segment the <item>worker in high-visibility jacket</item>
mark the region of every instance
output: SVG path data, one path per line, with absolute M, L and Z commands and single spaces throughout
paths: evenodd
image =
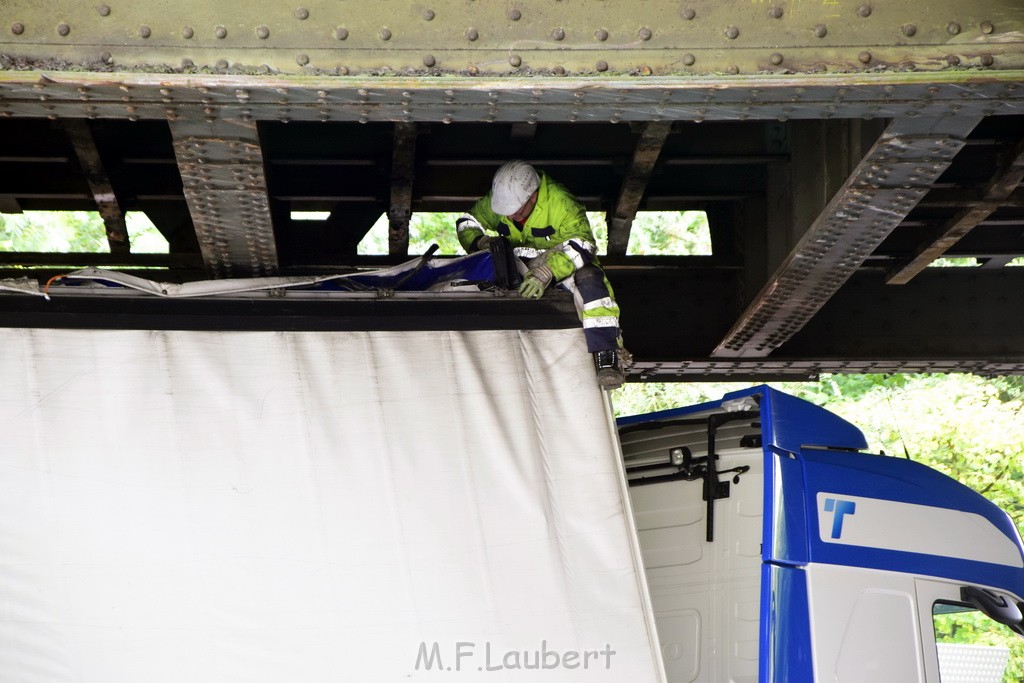
M 527 262 L 529 269 L 518 290 L 521 296 L 533 299 L 540 298 L 552 283 L 559 283 L 573 293 L 589 350 L 594 356 L 599 384 L 610 389 L 621 385 L 631 358 L 623 346 L 619 322 L 619 307 L 615 301 L 612 288 L 598 262 L 596 241 L 584 208 L 566 188 L 525 162 L 517 160 L 502 165 L 494 175 L 491 191 L 458 219 L 456 224 L 458 239 L 467 252 L 485 250 L 495 235 L 508 238 L 517 256 Z

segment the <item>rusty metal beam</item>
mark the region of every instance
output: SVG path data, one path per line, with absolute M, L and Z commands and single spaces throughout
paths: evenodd
M 624 255 L 627 251 L 630 230 L 638 208 L 656 163 L 671 129 L 671 122 L 663 121 L 652 121 L 644 124 L 634 152 L 631 164 L 626 173 L 615 207 L 608 217 L 608 254 Z
M 194 224 L 204 262 L 211 275 L 217 277 L 265 276 L 277 273 L 279 266 L 267 191 L 262 151 L 255 122 L 242 120 L 170 121 L 170 128 L 184 193 Z
M 896 266 L 888 273 L 886 283 L 893 285 L 903 285 L 910 281 L 998 209 L 1000 202 L 1009 198 L 1017 189 L 1024 178 L 1024 138 L 1022 138 L 987 184 L 978 203 L 961 210 L 940 228 L 935 239 L 920 245 L 914 254 Z
M 808 322 L 916 205 L 964 145 L 963 138 L 978 124 L 979 118 L 950 118 L 926 121 L 919 119 L 896 119 L 868 152 L 789 255 L 713 351 L 715 357 L 765 357 L 788 340 Z
M 61 123 L 69 138 L 91 191 L 99 213 L 103 220 L 111 253 L 130 253 L 130 242 L 124 212 L 121 208 L 105 168 L 88 122 L 83 119 L 68 119 Z
M 417 124 L 400 122 L 395 124 L 392 159 L 390 207 L 388 211 L 389 227 L 389 255 L 404 255 L 408 253 L 409 243 L 409 224 L 412 212 L 412 195 L 415 176 L 414 169 L 416 141 L 418 130 Z

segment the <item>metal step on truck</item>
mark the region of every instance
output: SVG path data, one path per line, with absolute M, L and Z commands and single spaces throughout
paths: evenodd
M 869 454 L 860 430 L 822 409 L 762 385 L 695 407 L 614 420 L 610 396 L 599 388 L 571 299 L 553 294 L 540 302 L 455 284 L 495 279 L 484 254 L 353 276 L 224 280 L 173 285 L 95 269 L 74 273 L 43 289 L 30 282 L 0 282 L 10 315 L 0 321 L 0 681 L 81 683 L 503 681 L 908 682 L 999 681 L 1007 651 L 973 650 L 965 654 L 988 663 L 989 677 L 958 678 L 964 653 L 942 643 L 934 625 L 965 611 L 980 611 L 996 625 L 1021 633 L 1024 561 L 1019 532 L 1002 510 L 934 469 L 903 459 Z

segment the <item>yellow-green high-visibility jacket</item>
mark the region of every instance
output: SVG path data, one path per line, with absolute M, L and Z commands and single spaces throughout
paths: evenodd
M 509 217 L 499 216 L 492 211 L 490 193 L 477 201 L 468 214 L 460 218 L 457 223 L 458 240 L 467 252 L 473 251 L 477 239 L 484 235 L 485 230 L 508 238 L 517 255 L 525 259 L 534 258 L 547 250 L 546 263 L 557 281 L 563 280 L 588 263 L 597 264 L 597 244 L 584 208 L 568 190 L 541 171 L 536 205 L 521 229 Z

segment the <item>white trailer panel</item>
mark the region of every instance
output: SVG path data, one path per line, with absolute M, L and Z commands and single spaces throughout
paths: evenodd
M 274 681 L 521 680 L 550 673 L 560 681 L 661 681 L 659 654 L 608 401 L 598 388 L 580 330 L 433 332 L 235 332 L 0 329 L 0 646 L 0 680 L 95 683 Z

